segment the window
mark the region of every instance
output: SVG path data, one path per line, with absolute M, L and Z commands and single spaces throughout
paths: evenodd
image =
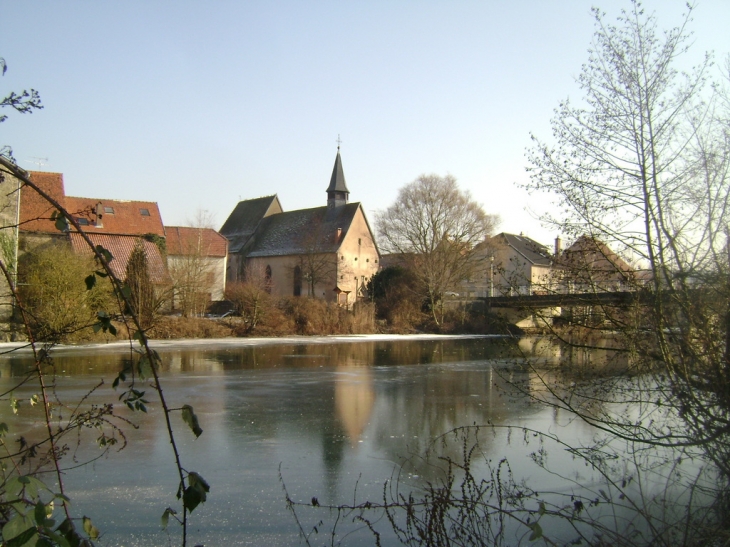
M 104 213 L 109 214 L 114 214 L 114 208 L 109 206 L 104 206 Z
M 301 296 L 302 282 L 302 274 L 300 266 L 296 266 L 294 270 L 293 281 L 294 281 L 293 292 L 293 296 Z
M 378 263 L 378 259 L 376 259 L 373 261 L 377 264 Z
M 88 226 L 89 224 L 89 220 L 86 218 L 77 218 L 77 223 L 82 226 Z
M 358 238 L 358 244 L 360 247 L 361 243 L 361 238 Z
M 369 262 L 369 258 L 366 258 L 366 263 Z
M 150 216 L 150 214 L 149 209 L 145 208 L 140 208 L 140 214 L 143 216 Z
M 267 293 L 271 293 L 272 287 L 272 270 L 270 266 L 271 265 L 267 265 L 265 269 L 265 289 Z
M 353 259 L 356 261 L 359 259 L 356 257 Z

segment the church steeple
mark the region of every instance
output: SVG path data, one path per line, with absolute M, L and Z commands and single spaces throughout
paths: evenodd
M 339 145 L 338 146 L 337 154 L 329 186 L 327 190 L 328 199 L 327 200 L 327 206 L 330 208 L 334 208 L 348 203 L 349 195 L 349 191 L 346 185 L 340 154 Z

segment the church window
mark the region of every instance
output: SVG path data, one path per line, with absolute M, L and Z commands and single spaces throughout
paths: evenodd
M 272 285 L 272 271 L 270 265 L 267 265 L 265 271 L 265 289 L 267 293 L 271 293 Z
M 369 262 L 369 258 L 366 258 L 366 262 Z
M 293 296 L 301 296 L 302 280 L 302 275 L 301 268 L 297 265 L 294 270 L 294 276 Z
M 360 247 L 361 243 L 361 238 L 358 238 L 358 244 Z

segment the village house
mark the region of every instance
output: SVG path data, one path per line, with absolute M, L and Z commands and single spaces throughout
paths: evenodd
M 196 313 L 204 312 L 209 302 L 225 300 L 225 289 L 228 248 L 228 242 L 222 235 L 210 228 L 166 226 L 165 231 L 168 269 L 173 280 L 173 309 L 181 309 L 189 305 L 193 299 Z
M 327 191 L 327 205 L 321 207 L 284 212 L 278 197 L 274 195 L 238 202 L 220 231 L 229 241 L 228 282 L 264 282 L 271 293 L 280 296 L 311 296 L 348 305 L 364 297 L 366 283 L 379 269 L 380 256 L 373 234 L 360 203 L 350 203 L 339 148 Z
M 170 280 L 161 246 L 164 241 L 164 229 L 157 204 L 153 202 L 139 201 L 127 201 L 66 196 L 62 173 L 29 172 L 31 180 L 67 210 L 74 218 L 94 246 L 101 245 L 114 256 L 109 266 L 117 277 L 124 279 L 129 258 L 137 245 L 143 246 L 151 280 L 157 286 L 170 285 Z M 19 236 L 19 249 L 21 255 L 47 245 L 61 242 L 69 243 L 75 253 L 89 256 L 93 254 L 82 235 L 72 226 L 65 232 L 59 230 L 52 218 L 55 208 L 51 205 L 34 190 L 23 186 L 20 191 Z
M 547 247 L 522 234 L 518 235 L 504 232 L 488 238 L 480 244 L 477 250 L 478 263 L 482 266 L 467 280 L 463 281 L 460 289 L 462 296 L 469 298 L 526 295 L 548 290 L 552 279 L 554 257 Z
M 598 239 L 587 235 L 582 235 L 576 241 L 563 251 L 559 253 L 559 257 L 556 261 L 556 267 L 560 273 L 561 292 L 572 293 L 630 291 L 642 286 L 647 278 L 646 272 L 637 269 L 633 267 L 606 244 Z

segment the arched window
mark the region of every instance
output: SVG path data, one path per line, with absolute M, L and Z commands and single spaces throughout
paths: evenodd
M 302 277 L 301 268 L 297 265 L 294 270 L 294 279 L 293 296 L 301 296 L 302 281 Z
M 267 265 L 265 271 L 265 289 L 267 293 L 271 293 L 272 287 L 272 271 L 270 265 Z

